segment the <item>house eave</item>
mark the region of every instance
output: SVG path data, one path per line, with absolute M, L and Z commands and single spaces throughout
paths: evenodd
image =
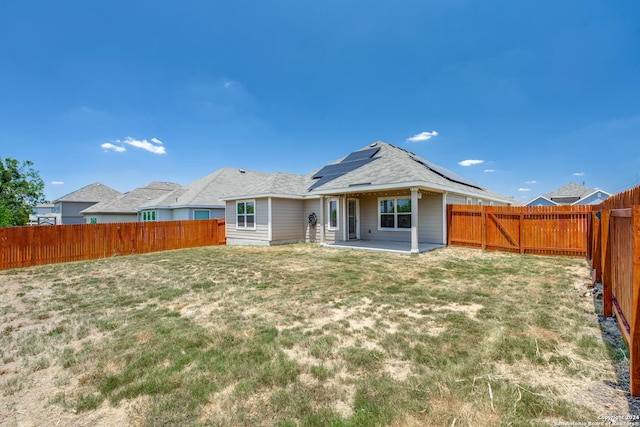
M 289 194 L 267 193 L 259 193 L 261 194 L 238 195 L 221 197 L 220 200 L 225 201 L 266 198 L 278 198 L 285 199 L 302 200 L 314 198 L 319 197 L 315 195 L 295 195 Z
M 467 196 L 480 197 L 487 200 L 511 204 L 513 201 L 487 194 L 480 194 L 476 192 L 466 191 L 462 189 L 453 188 L 442 185 L 427 183 L 423 181 L 413 181 L 411 182 L 404 182 L 389 184 L 378 184 L 374 185 L 364 184 L 360 184 L 347 187 L 312 191 L 311 194 L 319 196 L 323 196 L 341 194 L 349 194 L 395 190 L 411 188 L 417 188 L 426 191 L 433 191 L 441 193 L 453 193 Z

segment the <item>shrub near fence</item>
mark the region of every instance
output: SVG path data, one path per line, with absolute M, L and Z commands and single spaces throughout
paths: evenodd
M 591 222 L 592 226 L 589 232 L 589 257 L 593 271 L 593 282 L 601 282 L 603 287 L 603 316 L 608 317 L 615 315 L 620 331 L 629 348 L 630 374 L 630 391 L 632 396 L 640 396 L 640 186 L 610 197 L 594 209 Z
M 463 205 L 447 205 L 447 245 L 472 247 L 493 250 L 543 255 L 576 256 L 586 256 L 588 251 L 587 238 L 588 225 L 592 210 L 592 206 L 558 206 L 548 207 Z
M 225 244 L 225 220 L 221 219 L 154 222 L 143 222 L 22 227 L 0 228 L 0 270 L 45 264 L 103 258 L 118 255 L 138 254 L 157 251 L 213 245 Z

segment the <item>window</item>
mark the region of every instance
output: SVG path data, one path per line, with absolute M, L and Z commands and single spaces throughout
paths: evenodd
M 194 210 L 194 220 L 210 219 L 210 211 L 208 210 Z
M 145 222 L 156 221 L 156 211 L 154 210 L 148 210 L 146 211 L 142 211 L 142 221 Z
M 98 223 L 98 219 L 95 217 L 91 217 L 89 223 L 92 224 L 96 224 Z
M 411 220 L 412 210 L 411 199 L 407 198 L 401 199 L 379 199 L 379 229 L 389 230 L 410 229 L 411 227 Z
M 237 201 L 237 219 L 236 228 L 255 229 L 255 201 Z
M 471 197 L 467 197 L 466 202 L 467 205 L 472 205 L 473 203 L 473 199 Z
M 328 230 L 339 230 L 338 212 L 339 206 L 339 202 L 337 198 L 333 198 L 328 200 Z
M 479 205 L 483 205 L 483 200 L 479 199 L 477 201 L 478 206 Z

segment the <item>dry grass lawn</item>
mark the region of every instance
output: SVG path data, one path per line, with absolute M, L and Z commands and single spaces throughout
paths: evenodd
M 598 422 L 603 415 L 639 415 L 636 401 L 628 397 L 628 355 L 612 320 L 598 318 L 598 299 L 591 295 L 587 262 L 579 259 L 524 256 L 448 247 L 416 256 L 324 249 L 310 243 L 271 248 L 211 247 L 46 266 L 0 272 L 0 426 L 118 426 L 199 425 L 224 426 L 370 426 L 447 426 L 550 425 L 561 422 Z

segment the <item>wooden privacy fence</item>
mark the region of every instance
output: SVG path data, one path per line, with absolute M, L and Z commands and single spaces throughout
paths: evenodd
M 630 190 L 614 195 L 596 207 L 592 214 L 591 227 L 589 231 L 589 258 L 591 262 L 594 283 L 601 282 L 603 287 L 603 316 L 608 317 L 615 315 L 620 331 L 628 346 L 630 355 L 630 391 L 632 396 L 640 396 L 640 229 L 640 186 Z
M 447 244 L 493 250 L 542 255 L 575 256 L 575 257 L 586 256 L 588 252 L 587 237 L 588 227 L 592 206 L 569 206 L 537 207 L 519 206 L 511 207 L 475 205 L 447 205 Z
M 0 270 L 54 263 L 102 258 L 118 255 L 138 254 L 166 250 L 225 244 L 225 219 L 154 222 L 144 222 L 43 226 L 0 228 Z

